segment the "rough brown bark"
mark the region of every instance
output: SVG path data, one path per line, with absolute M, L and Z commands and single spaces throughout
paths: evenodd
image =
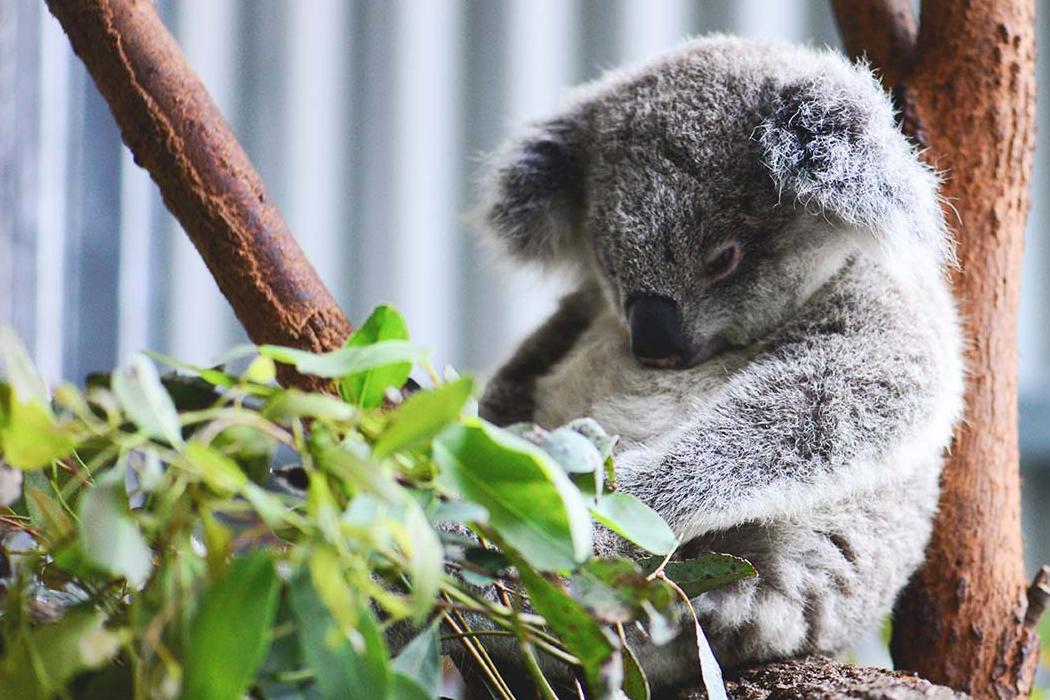
M 743 671 L 727 681 L 727 691 L 733 700 L 962 700 L 968 697 L 945 687 L 935 685 L 914 675 L 875 667 L 866 667 L 840 663 L 826 657 L 812 656 L 803 658 L 767 664 Z M 684 696 L 683 700 L 701 700 L 703 693 L 695 693 Z
M 865 59 L 878 69 L 885 83 L 890 86 L 898 85 L 912 71 L 918 26 L 912 7 L 912 0 L 831 0 L 840 35 L 851 59 Z
M 160 189 L 166 204 L 194 243 L 249 336 L 257 343 L 273 343 L 324 352 L 341 346 L 351 326 L 301 251 L 251 163 L 149 0 L 46 0 L 50 10 L 60 23 L 111 109 L 136 162 L 147 170 Z M 301 383 L 303 378 L 288 374 L 283 378 Z
M 969 340 L 967 358 L 969 373 L 966 417 L 957 432 L 942 481 L 941 504 L 925 563 L 898 603 L 892 650 L 897 665 L 982 698 L 1026 697 L 1030 692 L 1039 649 L 1032 614 L 1028 620 L 1020 525 L 1020 487 L 1017 439 L 1017 317 L 1023 237 L 1028 209 L 1035 134 L 1035 9 L 1033 0 L 925 0 L 910 71 L 886 70 L 907 92 L 908 108 L 921 134 L 927 161 L 945 173 L 946 212 L 957 233 L 959 268 L 952 278 Z M 892 41 L 878 34 L 900 35 L 896 26 L 856 28 L 840 17 L 840 26 L 850 54 L 863 52 L 865 40 L 882 48 Z M 833 3 L 839 14 L 864 3 L 840 1 Z

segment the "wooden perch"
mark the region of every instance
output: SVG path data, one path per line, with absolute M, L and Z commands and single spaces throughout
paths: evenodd
M 46 0 L 51 13 L 59 20 L 73 47 L 107 101 L 136 162 L 150 173 L 163 195 L 164 202 L 190 237 L 249 336 L 255 343 L 272 343 L 323 352 L 340 347 L 351 329 L 348 322 L 302 252 L 239 143 L 149 0 Z M 284 379 L 304 383 L 289 373 Z
M 734 700 L 882 700 L 888 698 L 895 700 L 964 700 L 967 696 L 943 686 L 937 686 L 914 675 L 875 667 L 866 667 L 840 663 L 826 657 L 812 656 L 762 665 L 730 676 L 727 680 L 727 691 Z M 705 697 L 703 691 L 691 691 L 681 695 L 679 700 L 701 700 Z
M 1035 140 L 1035 9 L 1033 0 L 924 0 L 917 35 L 909 0 L 832 0 L 846 48 L 852 57 L 867 55 L 899 97 L 907 132 L 918 136 L 926 160 L 945 174 L 946 214 L 957 235 L 960 268 L 953 276 L 954 290 L 967 326 L 969 375 L 966 418 L 958 430 L 942 481 L 942 498 L 926 562 L 898 603 L 891 651 L 898 666 L 982 698 L 1028 697 L 1038 656 L 1035 605 L 1046 605 L 1046 576 L 1026 595 L 1021 538 L 1017 406 L 1017 316 L 1023 243 Z

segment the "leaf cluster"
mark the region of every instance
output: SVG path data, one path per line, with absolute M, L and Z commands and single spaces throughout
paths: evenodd
M 11 330 L 0 328 L 0 349 L 7 377 L 0 391 L 0 685 L 9 697 L 264 698 L 429 698 L 441 694 L 441 652 L 461 644 L 495 697 L 511 697 L 510 687 L 486 647 L 493 635 L 515 642 L 540 693 L 555 697 L 548 659 L 570 666 L 587 697 L 650 697 L 648 681 L 627 641 L 625 626 L 636 626 L 657 643 L 668 639 L 679 601 L 753 574 L 750 564 L 716 553 L 686 562 L 669 561 L 678 544 L 667 524 L 642 502 L 615 489 L 614 440 L 590 419 L 549 431 L 530 424 L 501 429 L 477 417 L 473 380 L 434 372 L 395 309 L 381 305 L 339 351 L 319 355 L 276 346 L 239 347 L 225 359 L 243 369 L 196 367 L 154 355 L 179 373 L 161 376 L 152 360 L 140 355 L 127 368 L 90 378 L 86 390 L 60 384 L 51 395 Z M 595 557 L 592 538 L 597 523 L 653 555 L 640 561 Z M 278 362 L 331 381 L 331 394 L 284 389 L 274 383 Z M 429 389 L 401 392 L 414 368 L 430 375 Z M 401 649 L 390 649 L 394 629 L 418 630 Z M 716 667 L 704 675 L 713 698 L 721 691 Z M 705 670 L 713 663 L 700 629 L 695 626 Z

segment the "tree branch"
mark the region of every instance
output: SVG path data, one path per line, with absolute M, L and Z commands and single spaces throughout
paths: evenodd
M 727 681 L 727 690 L 732 700 L 836 700 L 843 699 L 880 700 L 887 697 L 896 700 L 963 700 L 967 697 L 948 688 L 934 685 L 914 675 L 873 667 L 866 667 L 840 663 L 826 657 L 812 656 L 766 664 L 734 674 Z M 705 697 L 702 690 L 692 690 L 679 695 L 680 700 L 701 700 Z
M 62 26 L 110 108 L 137 163 L 146 169 L 158 186 L 166 204 L 192 240 L 251 339 L 258 343 L 274 343 L 322 352 L 340 347 L 350 330 L 350 325 L 302 252 L 250 162 L 205 89 L 148 0 L 47 0 L 47 6 Z M 289 373 L 283 379 L 303 384 L 302 380 Z
M 831 0 L 834 16 L 847 53 L 851 59 L 866 58 L 881 74 L 884 81 L 889 88 L 895 86 L 911 73 L 914 62 L 917 39 L 918 25 L 910 0 Z

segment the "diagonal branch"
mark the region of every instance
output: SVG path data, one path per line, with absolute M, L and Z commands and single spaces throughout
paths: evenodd
M 350 331 L 350 325 L 302 252 L 250 162 L 205 89 L 148 0 L 47 0 L 48 7 L 63 27 L 77 53 L 110 106 L 126 144 L 159 187 L 166 204 L 194 243 L 249 336 L 257 343 L 276 343 L 319 352 L 338 348 Z M 288 374 L 283 379 L 302 382 Z

